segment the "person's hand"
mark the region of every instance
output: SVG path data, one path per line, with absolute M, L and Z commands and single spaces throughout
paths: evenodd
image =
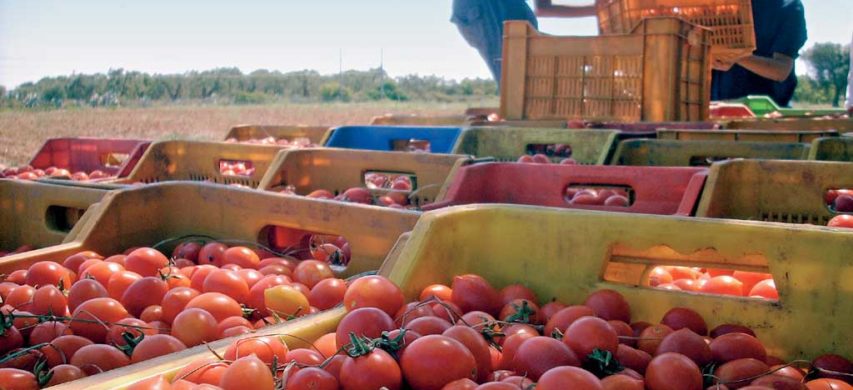
M 712 65 L 713 69 L 719 71 L 725 72 L 730 70 L 735 63 L 734 61 L 727 60 L 723 58 L 713 58 Z

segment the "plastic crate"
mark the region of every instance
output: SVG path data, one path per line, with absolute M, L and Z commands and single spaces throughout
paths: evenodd
M 453 179 L 449 187 L 440 197 L 440 201 L 424 207 L 429 210 L 450 206 L 480 203 L 500 203 L 638 213 L 691 215 L 699 199 L 707 172 L 707 168 L 629 167 L 495 163 L 462 167 Z M 630 189 L 632 202 L 628 207 L 587 205 L 572 205 L 564 199 L 565 190 L 571 186 L 596 187 L 616 187 Z
M 282 149 L 274 145 L 256 145 L 213 142 L 179 141 L 160 141 L 151 145 L 133 171 L 126 178 L 112 182 L 117 184 L 151 183 L 165 181 L 187 180 L 194 181 L 207 181 L 222 184 L 236 184 L 257 188 L 261 180 L 278 152 Z M 254 170 L 249 174 L 243 175 L 222 174 L 222 164 L 236 163 L 243 163 Z
M 724 125 L 724 129 L 743 129 L 766 130 L 835 130 L 841 133 L 848 133 L 853 132 L 853 119 L 845 118 L 800 118 L 796 119 L 788 118 L 783 119 L 763 119 L 731 121 Z
M 14 180 L 0 180 L 0 250 L 11 251 L 24 245 L 40 248 L 61 243 L 68 236 L 81 227 L 95 211 L 96 205 L 107 193 L 101 190 L 68 186 L 59 186 L 37 182 Z
M 837 132 L 833 130 L 823 131 L 778 131 L 756 130 L 712 130 L 714 131 L 660 129 L 657 133 L 657 139 L 692 140 L 704 141 L 713 140 L 744 141 L 769 142 L 804 142 L 809 143 L 821 137 L 838 136 Z
M 710 169 L 706 185 L 697 209 L 697 216 L 706 217 L 824 225 L 837 214 L 827 206 L 825 198 L 828 189 L 853 188 L 853 164 L 833 162 L 739 160 L 714 164 Z
M 253 140 L 260 140 L 271 137 L 277 140 L 284 139 L 291 141 L 297 138 L 308 138 L 313 144 L 322 145 L 326 142 L 331 132 L 331 128 L 327 126 L 307 126 L 301 125 L 293 126 L 271 125 L 239 125 L 230 129 L 224 140 L 232 139 L 238 142 L 245 142 Z
M 150 246 L 162 241 L 192 235 L 204 235 L 216 238 L 241 240 L 254 243 L 265 243 L 261 233 L 268 226 L 276 226 L 323 234 L 344 236 L 352 244 L 352 259 L 344 270 L 336 268 L 338 275 L 348 276 L 377 269 L 399 235 L 411 229 L 421 214 L 417 212 L 285 196 L 247 189 L 232 188 L 204 183 L 170 182 L 112 192 L 104 197 L 98 210 L 77 233 L 63 244 L 18 255 L 9 256 L 0 260 L 0 274 L 23 268 L 42 260 L 60 261 L 84 249 L 106 254 L 120 253 L 129 247 Z M 166 247 L 167 254 L 173 248 Z
M 709 39 L 713 55 L 736 56 L 750 54 L 756 49 L 756 43 L 751 0 L 596 0 L 596 7 L 600 33 L 605 34 L 622 34 L 630 32 L 643 20 L 650 17 L 670 16 L 683 18 L 691 23 L 712 29 Z
M 402 125 L 427 126 L 461 126 L 467 124 L 472 117 L 465 115 L 431 116 L 413 115 L 397 115 L 387 114 L 389 115 L 377 116 L 371 118 L 370 125 L 389 125 L 398 126 Z
M 326 143 L 327 147 L 384 151 L 406 151 L 425 150 L 431 153 L 451 153 L 456 142 L 462 131 L 461 127 L 435 127 L 413 126 L 345 126 L 336 128 Z
M 710 141 L 655 139 L 633 139 L 620 142 L 611 161 L 611 165 L 658 166 L 707 166 L 718 161 L 741 158 L 760 159 L 801 160 L 808 158 L 809 144 L 803 143 L 779 142 L 763 142 L 716 140 Z
M 505 24 L 501 97 L 501 117 L 508 119 L 560 119 L 609 120 L 626 122 L 649 121 L 706 121 L 709 112 L 711 69 L 706 40 L 707 30 L 674 18 L 654 18 L 643 21 L 631 35 L 588 37 L 563 37 L 541 34 L 525 21 L 510 21 Z
M 88 174 L 95 170 L 99 170 L 111 176 L 121 177 L 131 171 L 151 141 L 128 139 L 93 138 L 80 138 L 53 138 L 46 141 L 30 162 L 30 165 L 37 169 L 46 169 L 50 167 L 66 169 L 72 173 L 82 171 Z
M 786 117 L 809 117 L 831 115 L 839 115 L 847 112 L 843 109 L 799 109 L 780 107 L 771 97 L 762 95 L 750 95 L 733 101 L 741 103 L 749 107 L 756 116 L 779 115 Z
M 746 118 L 755 118 L 756 116 L 750 108 L 743 104 L 737 103 L 728 103 L 712 102 L 710 109 L 710 117 L 717 119 Z
M 826 161 L 853 162 L 853 137 L 826 137 L 815 139 L 812 143 L 808 160 Z
M 631 123 L 609 122 L 601 122 L 585 121 L 577 126 L 569 126 L 573 128 L 615 129 L 624 133 L 641 134 L 648 134 L 655 137 L 657 129 L 665 129 L 706 130 L 719 129 L 720 125 L 715 122 L 637 122 Z
M 727 323 L 738 323 L 752 328 L 767 348 L 768 354 L 786 359 L 811 358 L 830 352 L 848 356 L 853 354 L 853 337 L 849 325 L 853 319 L 853 291 L 838 287 L 847 284 L 853 264 L 853 233 L 842 229 L 749 222 L 572 210 L 560 210 L 523 206 L 478 205 L 444 209 L 424 215 L 408 238 L 404 235 L 379 271 L 400 286 L 407 299 L 416 299 L 424 287 L 434 283 L 451 284 L 453 276 L 471 273 L 480 274 L 498 288 L 517 283 L 530 287 L 544 303 L 555 298 L 566 304 L 580 304 L 589 293 L 605 287 L 622 293 L 631 306 L 632 321 L 658 322 L 671 307 L 689 307 L 703 316 L 711 327 Z M 649 288 L 644 284 L 651 269 L 660 264 L 735 269 L 772 273 L 781 298 L 776 302 L 753 298 L 728 297 Z M 820 331 L 803 338 L 803 324 L 820 324 Z
M 615 146 L 619 135 L 619 131 L 601 130 L 579 130 L 536 128 L 491 127 L 470 127 L 464 131 L 454 151 L 459 154 L 472 155 L 476 157 L 491 157 L 498 161 L 515 161 L 522 155 L 535 153 L 547 145 L 563 144 L 571 146 L 571 157 L 581 164 L 605 164 L 609 155 Z M 564 157 L 551 156 L 553 161 L 557 162 Z
M 439 154 L 389 152 L 325 148 L 323 149 L 305 149 L 284 151 L 277 156 L 258 188 L 264 190 L 277 190 L 291 185 L 298 195 L 306 195 L 312 191 L 320 189 L 328 190 L 336 195 L 352 187 L 366 187 L 365 174 L 371 172 L 409 176 L 413 186 L 409 200 L 415 205 L 423 205 L 434 201 L 440 190 L 454 174 L 459 167 L 471 161 L 468 156 Z M 374 189 L 374 193 L 385 193 L 393 190 Z

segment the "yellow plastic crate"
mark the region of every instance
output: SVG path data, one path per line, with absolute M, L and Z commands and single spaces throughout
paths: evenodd
M 274 145 L 233 144 L 217 142 L 173 141 L 160 141 L 152 144 L 127 178 L 116 180 L 111 183 L 117 184 L 152 183 L 166 181 L 186 180 L 195 181 L 207 181 L 222 184 L 238 184 L 256 188 L 281 148 Z M 249 175 L 223 175 L 219 165 L 224 162 L 243 162 L 253 165 L 254 171 Z
M 29 245 L 38 248 L 59 244 L 69 235 L 74 235 L 96 211 L 98 203 L 106 194 L 105 190 L 67 186 L 54 185 L 31 181 L 9 180 L 0 180 L 0 249 L 11 251 L 23 245 Z
M 714 140 L 737 141 L 774 142 L 810 142 L 822 137 L 831 137 L 838 136 L 838 131 L 832 130 L 778 131 L 756 130 L 693 130 L 659 129 L 657 132 L 657 139 L 693 140 L 702 141 Z
M 710 141 L 659 139 L 631 139 L 620 142 L 611 160 L 611 165 L 670 166 L 707 166 L 718 161 L 737 158 L 762 159 L 802 160 L 807 158 L 810 148 L 808 144 L 787 142 L 763 142 L 718 140 Z
M 837 214 L 828 207 L 824 198 L 828 189 L 853 188 L 853 164 L 834 162 L 800 161 L 740 160 L 717 163 L 711 167 L 696 213 L 700 217 L 706 217 L 824 225 Z
M 0 262 L 0 274 L 27 267 L 35 262 L 44 260 L 61 261 L 72 254 L 86 249 L 105 254 L 121 253 L 129 247 L 150 246 L 167 239 L 193 235 L 204 235 L 220 239 L 230 239 L 264 244 L 262 232 L 266 226 L 277 226 L 324 234 L 344 236 L 351 244 L 352 259 L 344 270 L 337 269 L 338 275 L 347 276 L 377 269 L 399 235 L 411 229 L 420 216 L 419 212 L 372 207 L 339 202 L 331 202 L 298 197 L 290 197 L 252 190 L 233 188 L 202 183 L 172 182 L 132 188 L 111 193 L 105 196 L 98 211 L 75 235 L 59 245 L 3 258 Z M 173 248 L 165 247 L 167 252 Z
M 469 156 L 445 154 L 392 152 L 346 149 L 324 148 L 320 149 L 302 149 L 282 151 L 276 158 L 257 189 L 272 191 L 277 191 L 291 185 L 298 195 L 306 195 L 315 190 L 324 189 L 336 195 L 352 187 L 366 187 L 365 174 L 372 172 L 410 177 L 413 187 L 409 197 L 412 204 L 419 206 L 436 201 L 438 194 L 451 180 L 458 168 L 472 161 Z M 380 195 L 395 190 L 381 189 L 372 189 L 373 194 Z
M 319 145 L 323 145 L 328 138 L 331 132 L 331 127 L 327 126 L 314 126 L 296 125 L 292 126 L 282 125 L 239 125 L 230 129 L 224 140 L 232 139 L 238 142 L 244 142 L 252 140 L 259 140 L 272 137 L 277 140 L 284 139 L 291 141 L 297 138 L 307 138 L 313 143 Z
M 808 160 L 830 161 L 853 162 L 853 136 L 846 137 L 829 137 L 816 139 L 812 143 Z M 846 133 L 849 135 L 853 135 L 853 133 Z
M 619 132 L 614 130 L 584 130 L 545 128 L 502 127 L 471 127 L 464 130 L 454 150 L 455 153 L 473 155 L 477 157 L 492 157 L 499 161 L 515 161 L 521 156 L 529 153 L 538 145 L 566 144 L 572 146 L 572 156 L 578 163 L 602 165 L 606 163 L 609 156 L 617 142 Z M 557 162 L 561 159 L 554 157 L 552 161 Z
M 853 319 L 853 290 L 844 287 L 853 276 L 853 232 L 818 227 L 616 213 L 552 209 L 518 206 L 481 206 L 451 208 L 424 215 L 408 239 L 403 238 L 379 271 L 400 286 L 408 299 L 416 299 L 423 288 L 434 283 L 450 284 L 453 276 L 468 273 L 480 274 L 499 288 L 512 283 L 520 283 L 532 288 L 543 302 L 555 298 L 567 304 L 580 304 L 586 295 L 598 289 L 608 288 L 621 292 L 631 305 L 632 319 L 658 322 L 671 307 L 688 307 L 700 313 L 711 327 L 726 323 L 738 323 L 751 327 L 767 348 L 769 354 L 787 359 L 812 358 L 824 353 L 853 354 L 853 337 L 849 325 Z M 738 269 L 772 273 L 781 298 L 777 303 L 760 299 L 706 295 L 648 288 L 643 284 L 652 268 L 661 264 Z M 816 326 L 815 332 L 803 333 L 804 323 Z
M 795 119 L 759 119 L 735 121 L 726 122 L 724 129 L 730 129 L 780 130 L 835 130 L 841 133 L 846 133 L 853 132 L 853 119 L 845 118 L 799 118 Z

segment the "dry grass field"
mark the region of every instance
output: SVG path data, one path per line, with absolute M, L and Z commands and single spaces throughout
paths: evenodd
M 96 108 L 44 111 L 0 111 L 0 164 L 13 165 L 24 164 L 30 160 L 47 138 L 80 136 L 121 138 L 222 140 L 230 127 L 240 124 L 295 125 L 295 124 L 332 126 L 369 123 L 372 117 L 389 113 L 398 114 L 442 115 L 462 114 L 469 104 L 461 103 L 386 103 L 317 104 L 289 104 L 254 106 L 176 106 L 145 108 Z M 496 106 L 498 102 L 483 102 L 487 106 Z

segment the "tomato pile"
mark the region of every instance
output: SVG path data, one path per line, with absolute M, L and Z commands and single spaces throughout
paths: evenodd
M 830 208 L 836 212 L 853 212 L 853 190 L 847 189 L 835 189 L 827 191 L 825 197 L 826 203 Z
M 655 268 L 650 272 L 648 281 L 650 286 L 664 289 L 682 291 L 699 292 L 710 294 L 738 296 L 769 299 L 774 300 L 778 299 L 778 293 L 771 274 L 765 273 L 708 268 L 708 269 L 676 266 L 660 266 Z
M 371 205 L 375 205 L 398 209 L 414 208 L 410 203 L 408 192 L 412 190 L 413 185 L 410 177 L 406 175 L 399 175 L 395 176 L 378 173 L 369 173 L 365 175 L 366 187 L 352 187 L 342 192 L 336 196 L 331 191 L 324 189 L 315 190 L 305 196 L 310 198 L 335 200 L 339 201 Z M 280 193 L 291 195 L 297 195 L 293 186 L 289 186 L 277 191 Z M 389 190 L 382 195 L 376 196 L 370 190 Z
M 214 242 L 186 241 L 176 247 L 170 258 L 153 248 L 136 248 L 107 258 L 90 251 L 76 253 L 60 263 L 45 261 L 35 263 L 28 268 L 12 272 L 0 283 L 0 297 L 4 301 L 0 313 L 0 387 L 7 389 L 54 385 L 153 358 L 226 337 L 249 333 L 255 329 L 330 308 L 341 302 L 345 291 L 345 280 L 336 279 L 328 263 L 316 260 L 299 261 L 291 256 L 277 257 L 266 251 Z M 15 387 L 6 382 L 12 377 L 29 386 Z
M 517 159 L 517 163 L 527 163 L 548 164 L 552 163 L 550 158 L 546 154 L 539 153 L 531 155 L 523 155 Z M 578 163 L 571 157 L 568 157 L 560 160 L 559 164 L 566 165 L 574 165 Z
M 424 288 L 417 302 L 406 303 L 401 289 L 382 276 L 367 276 L 352 281 L 342 297 L 347 313 L 334 332 L 323 335 L 309 348 L 289 349 L 280 338 L 288 335 L 246 337 L 231 344 L 223 355 L 202 358 L 181 369 L 169 382 L 163 375 L 135 383 L 130 389 L 187 389 L 203 383 L 209 389 L 380 389 L 532 389 L 597 389 L 700 390 L 709 386 L 716 389 L 783 389 L 850 389 L 853 367 L 847 358 L 830 354 L 817 357 L 809 364 L 787 363 L 767 353 L 763 344 L 748 327 L 726 323 L 711 329 L 699 314 L 688 308 L 671 308 L 658 323 L 631 320 L 631 307 L 617 291 L 599 290 L 572 306 L 557 301 L 541 302 L 529 288 L 516 284 L 497 289 L 479 275 L 456 275 L 451 286 L 436 284 Z
M 233 176 L 250 176 L 254 173 L 255 169 L 250 162 L 236 161 L 226 161 L 224 160 L 219 162 L 219 170 L 222 175 Z
M 102 179 L 112 176 L 100 170 L 89 172 L 78 171 L 73 173 L 66 169 L 52 166 L 46 169 L 36 169 L 29 165 L 24 166 L 4 168 L 0 173 L 0 179 L 36 180 L 40 178 L 46 178 L 68 179 L 76 181 L 82 181 Z
M 243 141 L 239 141 L 235 138 L 229 138 L 224 141 L 228 143 L 255 144 L 266 145 L 274 145 L 282 147 L 286 149 L 292 149 L 316 147 L 322 146 L 312 143 L 309 138 L 302 137 L 298 137 L 291 140 L 284 138 L 277 139 L 271 136 L 259 139 L 250 139 Z

